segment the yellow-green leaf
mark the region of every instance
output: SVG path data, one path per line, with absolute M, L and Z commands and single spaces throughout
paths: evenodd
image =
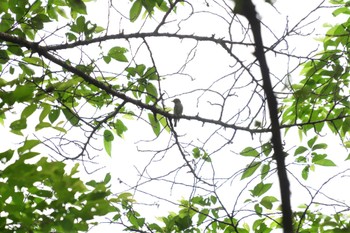
M 139 16 L 141 12 L 142 8 L 142 0 L 136 0 L 133 4 L 130 10 L 129 16 L 130 14 L 130 20 L 131 22 L 135 22 Z

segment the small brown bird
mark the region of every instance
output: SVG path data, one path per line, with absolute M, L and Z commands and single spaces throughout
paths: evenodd
M 174 101 L 174 116 L 177 117 L 181 116 L 183 112 L 183 105 L 182 105 L 180 100 L 177 98 L 172 101 L 173 103 Z M 177 122 L 181 119 L 175 118 L 174 121 L 174 127 L 178 126 L 177 125 Z

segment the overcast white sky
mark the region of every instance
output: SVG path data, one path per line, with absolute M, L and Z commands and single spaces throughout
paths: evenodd
M 162 86 L 168 99 L 166 102 L 167 106 L 172 107 L 171 101 L 175 96 L 186 93 L 180 97 L 184 106 L 184 114 L 193 116 L 198 114 L 206 118 L 215 118 L 217 113 L 208 107 L 207 102 L 216 95 L 208 95 L 200 98 L 200 105 L 197 104 L 199 96 L 189 91 L 200 87 L 207 88 L 215 79 L 231 72 L 229 66 L 232 62 L 227 53 L 213 44 L 209 43 L 200 44 L 197 51 L 195 61 L 190 63 L 184 73 L 190 73 L 192 76 L 174 74 L 180 69 L 190 49 L 195 45 L 195 41 L 162 38 L 148 42 L 153 49 L 156 63 L 159 68 L 158 72 L 167 77 Z M 126 187 L 118 183 L 118 179 L 134 186 L 139 179 L 139 174 L 150 160 L 154 153 L 140 152 L 140 150 L 152 150 L 166 148 L 171 136 L 165 134 L 155 142 L 146 142 L 154 139 L 154 135 L 150 127 L 145 126 L 143 121 L 132 120 L 127 125 L 129 129 L 125 134 L 125 139 L 117 138 L 113 145 L 113 153 L 112 158 L 106 157 L 100 161 L 100 166 L 107 166 L 102 171 L 86 178 L 95 178 L 110 170 L 114 179 L 112 189 L 117 192 L 124 191 Z M 256 0 L 258 10 L 264 23 L 279 37 L 285 29 L 287 17 L 290 27 L 304 17 L 322 1 L 288 0 L 277 0 L 275 6 L 278 12 L 262 0 Z M 288 39 L 288 44 L 296 54 L 305 54 L 319 46 L 313 38 L 326 31 L 320 26 L 324 23 L 333 23 L 334 18 L 330 14 L 331 9 L 324 9 L 312 15 L 308 21 L 313 21 L 319 17 L 318 21 L 305 28 L 305 32 L 315 29 L 313 33 L 307 37 Z M 246 159 L 237 160 L 238 156 L 232 156 L 232 147 L 236 152 L 251 144 L 251 135 L 242 133 L 235 140 L 234 145 L 218 153 L 222 162 L 214 165 L 223 168 L 216 170 L 218 176 L 225 177 L 232 173 L 231 168 L 238 170 L 250 161 Z M 182 24 L 181 34 L 211 35 L 212 31 L 218 37 L 227 35 L 226 29 L 221 27 L 222 20 L 216 16 L 210 18 L 208 14 L 202 12 L 195 16 L 190 23 Z M 215 127 L 192 121 L 181 120 L 177 129 L 181 142 L 196 142 L 207 139 Z M 155 195 L 176 201 L 183 197 L 187 198 L 193 190 L 163 182 L 153 182 L 138 188 L 143 191 L 151 192 Z M 164 153 L 157 154 L 156 157 L 159 161 L 152 164 L 147 171 L 150 178 L 168 172 L 169 168 L 174 168 L 184 162 L 176 150 L 172 149 L 170 157 Z M 345 169 L 340 166 L 335 169 L 317 167 L 316 173 L 310 173 L 310 180 L 304 183 L 316 188 L 328 179 L 329 175 Z M 120 17 L 112 15 L 109 30 L 115 33 L 123 29 L 125 33 L 136 32 L 143 20 L 139 20 L 133 25 L 123 18 L 120 22 Z M 87 8 L 92 21 L 99 20 L 102 26 L 106 25 L 107 13 L 107 1 L 97 1 L 88 4 L 95 4 L 94 8 Z M 139 205 L 142 213 L 151 216 L 156 216 L 166 215 L 171 209 L 176 210 L 176 206 L 159 201 L 160 206 Z M 270 54 L 268 62 L 271 70 L 275 73 L 286 74 L 286 61 L 277 56 Z M 292 200 L 294 205 L 302 204 L 306 193 L 292 179 Z M 348 194 L 345 190 L 344 181 L 341 179 L 333 184 L 328 190 L 335 190 L 338 198 L 349 201 Z M 222 195 L 223 200 L 231 205 L 230 199 L 238 193 L 234 193 L 234 189 L 239 190 L 244 183 L 240 183 L 238 178 L 234 184 L 230 183 L 226 185 L 229 191 L 227 196 Z M 7 136 L 0 142 L 2 148 L 11 146 L 14 142 L 18 142 L 18 137 L 7 134 L 8 128 L 0 128 L 2 134 Z M 115 5 L 123 14 L 127 15 L 132 3 L 128 1 L 113 1 Z M 339 149 L 337 141 L 330 149 L 340 155 L 336 160 L 337 164 L 341 165 L 346 156 L 343 150 Z M 287 149 L 300 143 L 292 129 L 288 134 L 287 143 Z M 207 142 L 208 150 L 215 151 L 222 143 L 221 138 L 213 138 Z M 150 204 L 157 200 L 137 192 L 135 198 L 138 202 Z M 184 8 L 179 7 L 174 19 L 183 19 L 187 17 L 189 12 L 187 4 Z M 118 226 L 102 225 L 95 228 L 90 232 L 110 232 Z M 270 32 L 264 39 L 264 43 L 268 46 L 275 42 Z M 199 6 L 205 11 L 209 11 L 213 8 L 206 8 L 205 2 L 195 2 L 194 6 Z M 172 32 L 177 29 L 177 23 L 166 25 L 165 30 Z M 335 137 L 330 134 L 323 140 L 331 145 L 330 141 L 336 141 Z M 239 54 L 246 53 L 246 59 L 251 59 L 252 55 L 243 47 Z M 147 31 L 147 27 L 154 28 L 155 23 L 148 22 L 142 31 Z M 180 182 L 188 176 L 181 174 L 176 177 L 176 181 Z M 245 94 L 249 95 L 245 90 L 237 94 L 242 98 Z M 218 89 L 224 88 L 225 82 L 216 85 Z M 138 56 L 137 63 L 143 63 L 142 57 Z M 276 185 L 274 192 L 279 198 L 279 192 Z M 298 79 L 296 71 L 291 79 Z M 276 174 L 270 180 L 276 182 Z M 222 194 L 226 192 L 224 188 L 220 190 Z M 131 42 L 136 45 L 141 41 Z M 296 66 L 296 60 L 291 66 Z M 342 192 L 339 187 L 344 187 Z M 298 188 L 296 193 L 293 188 Z M 239 110 L 239 102 L 236 106 Z M 219 13 L 221 9 L 216 9 Z M 147 56 L 145 60 L 149 61 Z

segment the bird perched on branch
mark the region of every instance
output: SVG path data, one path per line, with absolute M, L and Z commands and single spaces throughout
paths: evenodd
M 174 117 L 175 115 L 174 122 L 174 127 L 178 126 L 177 125 L 177 122 L 181 119 L 176 118 L 182 115 L 183 109 L 183 105 L 182 105 L 180 100 L 177 98 L 172 101 L 173 103 L 174 101 Z

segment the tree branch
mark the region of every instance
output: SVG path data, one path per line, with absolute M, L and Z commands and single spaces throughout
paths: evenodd
M 281 138 L 280 127 L 278 116 L 278 107 L 277 100 L 272 87 L 269 71 L 265 55 L 261 33 L 261 27 L 260 22 L 257 17 L 257 13 L 251 0 L 240 0 L 235 3 L 240 5 L 240 9 L 237 13 L 241 14 L 247 18 L 251 26 L 256 47 L 255 54 L 260 64 L 260 68 L 263 80 L 263 88 L 266 95 L 268 104 L 271 123 L 272 137 L 273 146 L 274 150 L 274 154 L 277 164 L 278 175 L 282 202 L 283 224 L 284 233 L 293 233 L 292 213 L 290 201 L 290 186 L 285 166 L 285 161 L 282 142 Z
M 84 72 L 60 59 L 50 53 L 51 50 L 62 49 L 62 47 L 48 46 L 42 46 L 35 42 L 31 42 L 25 39 L 11 35 L 6 33 L 0 32 L 0 39 L 5 41 L 14 43 L 20 46 L 25 47 L 30 50 L 34 53 L 37 53 L 41 56 L 51 61 L 70 72 L 84 79 L 86 82 L 95 86 L 109 94 L 122 100 L 126 103 L 130 103 L 140 108 L 149 110 L 153 113 L 159 114 L 171 119 L 174 118 L 174 115 L 162 109 L 155 105 L 150 105 L 145 103 L 140 100 L 134 99 L 104 83 L 97 80 Z M 232 128 L 230 129 L 245 131 L 251 134 L 258 133 L 265 133 L 270 132 L 270 129 L 263 129 L 244 127 L 238 126 L 234 124 L 224 122 L 220 120 L 209 119 L 198 116 L 188 116 L 182 115 L 180 118 L 191 120 L 201 121 L 203 123 L 207 123 L 219 125 L 226 128 Z M 145 37 L 152 36 L 152 33 L 146 33 L 141 35 Z M 69 47 L 73 45 L 78 47 L 79 42 L 67 45 L 64 45 Z M 202 40 L 208 39 L 207 37 L 203 37 Z M 92 42 L 85 41 L 88 44 Z M 139 38 L 140 34 L 137 34 Z M 84 41 L 78 41 L 83 43 Z

